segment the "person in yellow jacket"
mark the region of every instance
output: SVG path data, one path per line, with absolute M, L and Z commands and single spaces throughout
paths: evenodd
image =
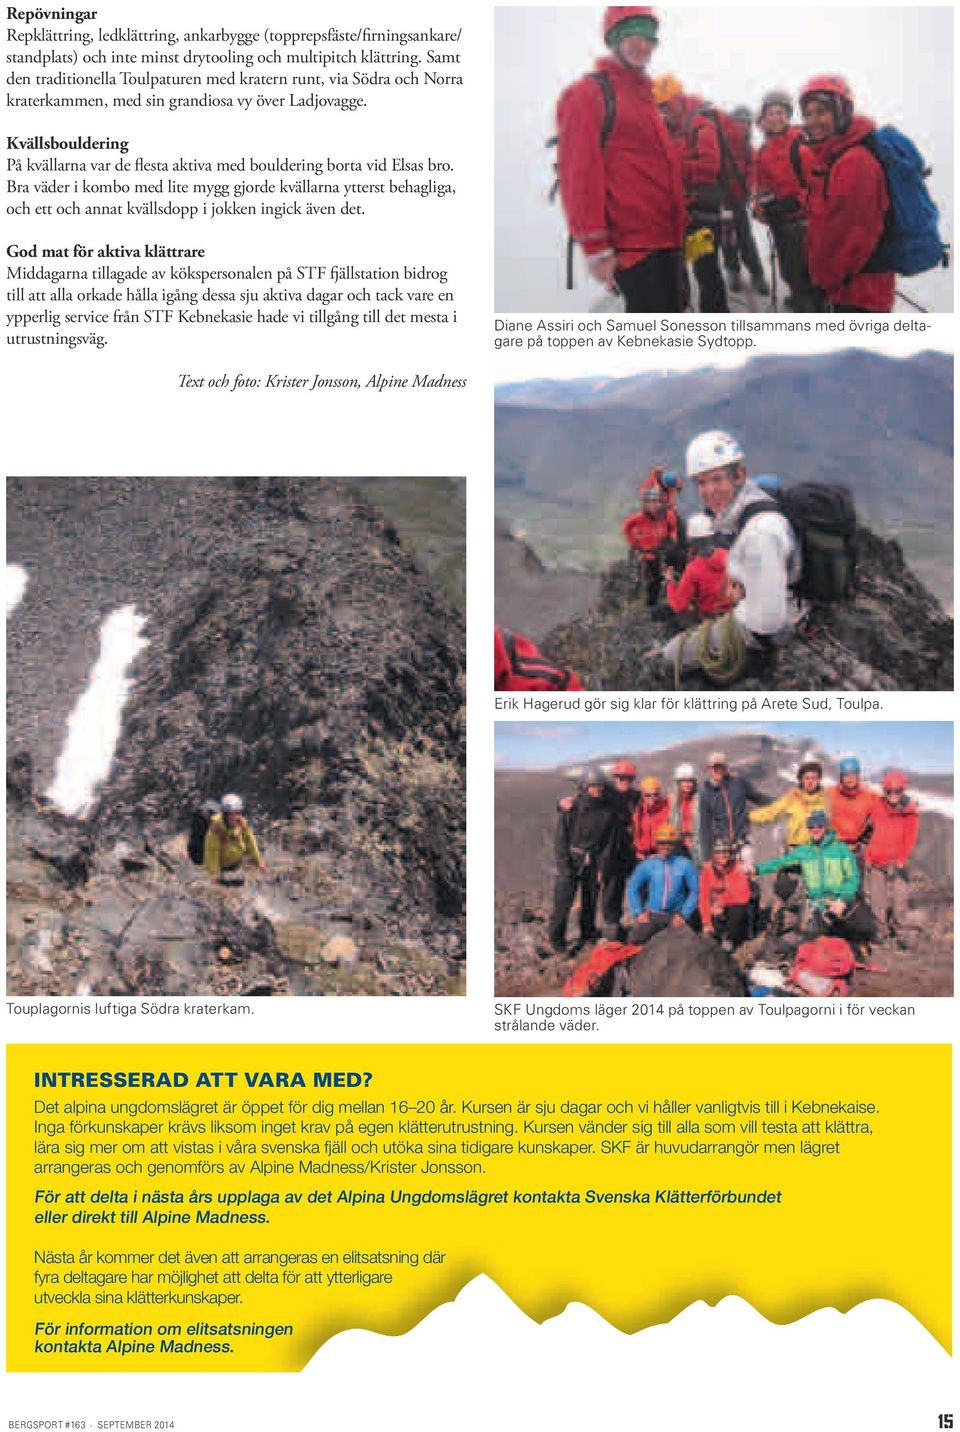
M 797 785 L 776 800 L 767 805 L 757 807 L 749 812 L 749 822 L 759 824 L 781 822 L 785 827 L 785 845 L 788 850 L 807 844 L 808 840 L 807 820 L 814 810 L 827 810 L 826 792 L 822 788 L 822 764 L 815 757 L 807 756 L 800 763 L 797 775 Z
M 265 868 L 253 831 L 243 814 L 243 801 L 238 795 L 228 794 L 221 800 L 221 813 L 211 818 L 204 841 L 204 868 L 214 879 L 221 880 L 225 874 L 239 871 L 246 860 L 261 870 Z

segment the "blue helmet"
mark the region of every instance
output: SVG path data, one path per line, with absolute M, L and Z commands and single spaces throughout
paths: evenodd
M 660 476 L 659 480 L 662 487 L 668 490 L 676 489 L 679 484 L 679 479 L 676 473 L 668 471 L 664 471 Z
M 781 478 L 775 475 L 764 474 L 754 478 L 755 484 L 773 497 L 777 497 L 783 492 L 783 483 Z
M 847 775 L 859 775 L 861 771 L 861 766 L 859 761 L 856 757 L 850 756 L 842 759 L 839 763 L 838 768 L 838 772 L 841 777 Z

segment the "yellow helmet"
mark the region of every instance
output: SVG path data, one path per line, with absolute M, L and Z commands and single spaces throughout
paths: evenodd
M 661 791 L 661 781 L 655 776 L 646 776 L 641 779 L 639 786 L 641 793 L 646 794 L 659 794 Z

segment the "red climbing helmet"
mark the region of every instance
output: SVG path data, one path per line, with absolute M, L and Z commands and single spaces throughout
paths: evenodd
M 815 98 L 822 99 L 830 105 L 833 111 L 837 133 L 843 132 L 848 126 L 853 113 L 854 97 L 850 86 L 843 77 L 835 74 L 815 75 L 801 89 L 799 100 L 801 111 L 808 100 Z
M 659 20 L 657 13 L 650 7 L 612 6 L 606 8 L 603 18 L 603 34 L 605 43 L 613 49 L 618 41 L 630 33 L 639 33 L 654 41 L 658 38 Z

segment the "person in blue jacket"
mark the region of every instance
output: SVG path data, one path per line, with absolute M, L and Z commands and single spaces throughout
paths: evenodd
M 633 922 L 626 941 L 631 944 L 644 944 L 655 934 L 669 926 L 682 926 L 688 923 L 697 911 L 699 888 L 698 873 L 693 861 L 678 852 L 679 833 L 674 825 L 664 824 L 655 831 L 655 854 L 644 859 L 634 870 L 627 884 L 626 892 L 629 910 Z

